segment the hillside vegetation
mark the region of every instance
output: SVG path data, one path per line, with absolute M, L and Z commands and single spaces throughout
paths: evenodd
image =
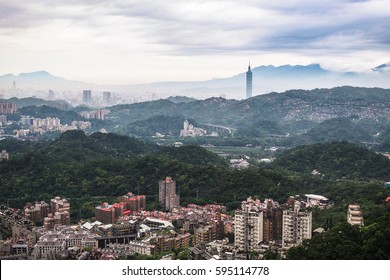
M 373 179 L 388 180 L 390 175 L 390 160 L 384 156 L 368 150 L 364 148 L 345 141 L 317 144 L 306 146 L 300 146 L 287 151 L 279 156 L 274 162 L 274 165 L 288 169 L 297 172 L 309 174 L 315 169 L 326 176 L 332 178 L 342 178 L 362 180 Z

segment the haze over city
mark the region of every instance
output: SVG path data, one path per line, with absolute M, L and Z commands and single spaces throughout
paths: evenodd
M 390 61 L 389 46 L 390 7 L 387 1 L 349 1 L 345 0 L 315 1 L 296 0 L 292 1 L 197 1 L 99 1 L 80 0 L 76 1 L 49 1 L 43 0 L 31 2 L 17 0 L 0 4 L 0 55 L 1 59 L 0 74 L 30 72 L 45 70 L 56 76 L 98 84 L 131 84 L 164 81 L 192 81 L 228 77 L 245 70 L 249 61 L 255 66 L 264 65 L 303 65 L 318 63 L 325 69 L 342 72 L 367 72 L 374 67 Z
M 357 280 L 385 275 L 387 267 L 375 260 L 390 260 L 390 0 L 267 1 L 199 0 L 180 1 L 122 0 L 41 0 L 29 1 L 13 0 L 0 4 L 0 260 L 6 262 L 1 279 L 34 279 L 46 274 L 61 279 L 77 276 L 108 278 L 167 276 L 170 280 L 201 276 L 203 280 L 223 276 L 269 276 L 280 279 L 313 274 L 318 280 L 342 275 Z M 47 266 L 45 260 L 118 260 L 122 265 L 71 263 Z M 356 269 L 356 262 L 332 263 L 323 274 L 324 260 L 367 260 L 362 269 Z M 44 260 L 40 262 L 21 263 L 16 260 Z M 307 266 L 303 260 L 320 260 Z M 288 260 L 299 260 L 291 265 L 283 266 Z M 170 260 L 179 262 L 154 262 L 158 260 Z

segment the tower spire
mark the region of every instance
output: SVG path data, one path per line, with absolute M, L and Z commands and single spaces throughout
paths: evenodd
M 252 73 L 250 63 L 249 61 L 248 70 L 246 74 L 246 98 L 248 98 L 252 97 Z

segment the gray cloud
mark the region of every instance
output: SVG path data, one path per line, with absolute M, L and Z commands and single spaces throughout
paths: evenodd
M 328 55 L 342 56 L 350 53 L 369 50 L 372 56 L 377 52 L 389 56 L 390 30 L 390 8 L 385 1 L 378 0 L 366 1 L 342 0 L 315 1 L 309 0 L 275 0 L 269 1 L 247 0 L 238 1 L 228 0 L 224 1 L 196 0 L 183 1 L 177 0 L 166 1 L 140 0 L 123 1 L 119 0 L 40 0 L 34 1 L 14 0 L 9 3 L 0 3 L 0 39 L 4 42 L 0 49 L 0 55 L 4 54 L 18 56 L 20 52 L 25 54 L 26 58 L 42 55 L 78 57 L 77 52 L 83 52 L 84 65 L 103 59 L 105 64 L 117 61 L 117 67 L 125 57 L 130 62 L 149 57 L 159 57 L 232 56 L 252 57 L 260 53 L 272 56 L 276 54 L 285 54 L 314 57 Z
M 0 26 L 4 28 L 27 28 L 47 24 L 51 21 L 61 19 L 70 21 L 74 24 L 86 25 L 95 28 L 105 27 L 106 23 L 100 21 L 103 17 L 114 17 L 122 19 L 111 27 L 115 28 L 118 24 L 125 28 L 139 31 L 138 35 L 152 43 L 169 45 L 173 51 L 184 53 L 188 50 L 192 54 L 196 52 L 204 53 L 212 50 L 224 52 L 228 50 L 253 51 L 260 49 L 289 49 L 307 47 L 316 47 L 317 42 L 333 36 L 339 37 L 357 34 L 375 47 L 380 47 L 381 44 L 388 44 L 390 28 L 389 21 L 390 16 L 379 9 L 374 13 L 368 13 L 363 10 L 356 12 L 359 4 L 363 8 L 367 5 L 367 1 L 334 1 L 305 1 L 301 0 L 283 1 L 278 0 L 267 3 L 256 1 L 153 1 L 148 0 L 122 1 L 86 0 L 72 1 L 47 1 L 43 0 L 39 6 L 35 0 L 35 5 L 26 6 L 25 1 L 15 1 L 11 4 L 1 4 L 0 11 Z M 139 24 L 133 25 L 136 20 Z

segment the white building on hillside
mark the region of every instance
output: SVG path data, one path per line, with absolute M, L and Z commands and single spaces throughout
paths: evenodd
M 183 129 L 180 132 L 180 136 L 182 137 L 186 137 L 190 136 L 192 137 L 199 136 L 203 136 L 207 134 L 207 132 L 206 130 L 201 128 L 195 127 L 186 120 L 185 120 L 183 125 Z

